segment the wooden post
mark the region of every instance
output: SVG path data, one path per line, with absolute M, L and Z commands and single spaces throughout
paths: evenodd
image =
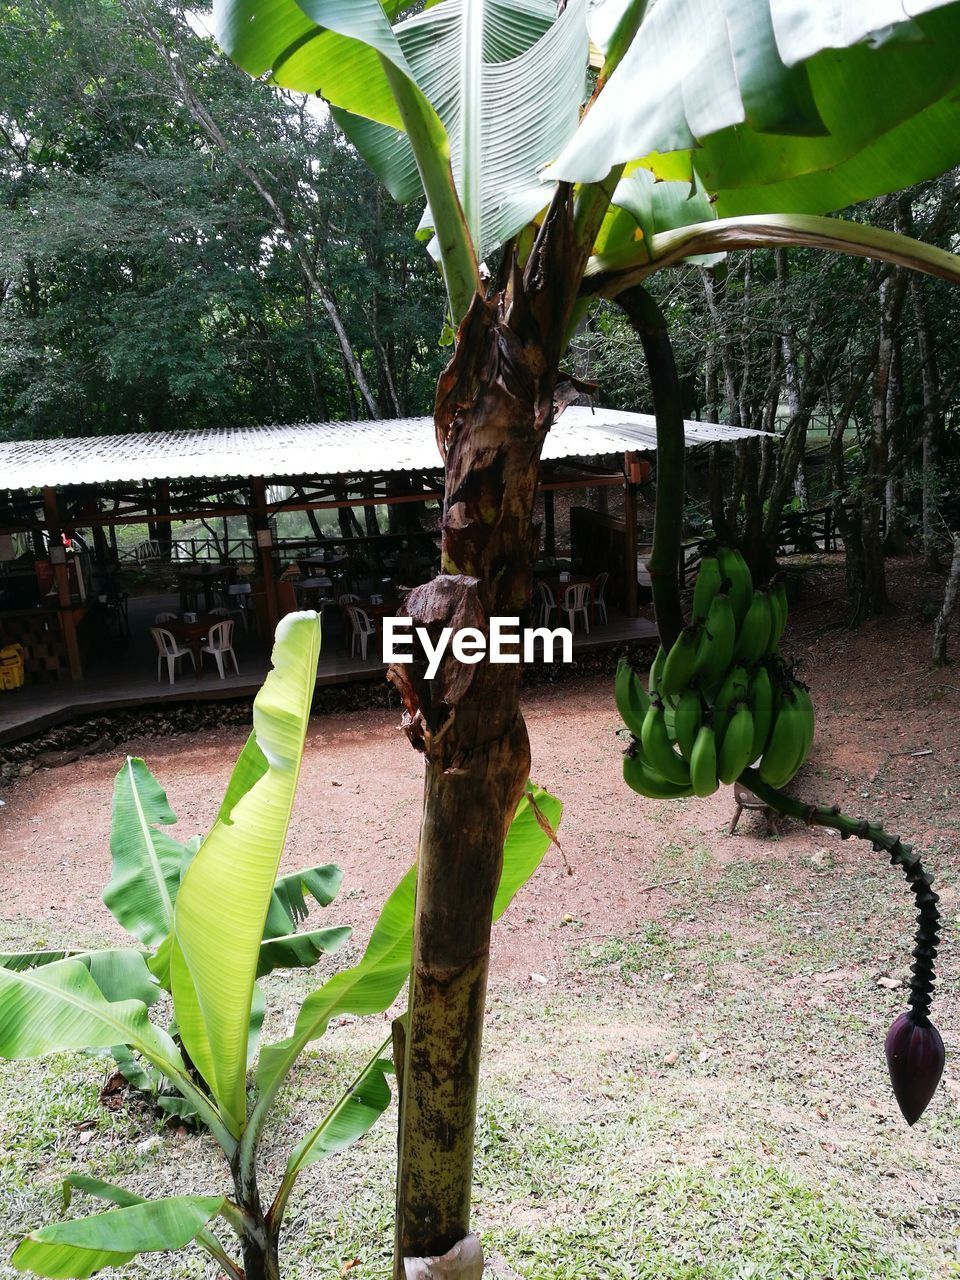
M 555 557 L 556 551 L 555 522 L 555 496 L 553 490 L 548 489 L 543 491 L 544 507 L 544 555 L 551 558 Z
M 628 617 L 636 617 L 638 613 L 638 592 L 637 569 L 638 542 L 637 529 L 637 485 L 631 482 L 631 464 L 635 462 L 636 454 L 624 453 L 624 503 L 626 577 L 624 587 L 625 611 Z
M 279 608 L 273 562 L 273 549 L 269 527 L 264 478 L 255 477 L 250 479 L 254 532 L 263 573 L 267 614 L 271 634 L 275 632 L 279 621 Z M 264 545 L 260 537 L 264 532 L 269 540 Z
M 49 553 L 53 569 L 60 610 L 60 618 L 67 654 L 71 679 L 78 680 L 82 678 L 83 672 L 73 612 L 69 575 L 64 553 L 61 524 L 56 491 L 50 487 L 43 487 L 45 521 L 49 536 Z

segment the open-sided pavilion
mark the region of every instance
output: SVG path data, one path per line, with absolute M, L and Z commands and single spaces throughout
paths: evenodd
M 125 525 L 146 526 L 143 555 L 169 567 L 217 551 L 217 557 L 243 563 L 265 636 L 295 600 L 282 566 L 324 545 L 348 560 L 362 551 L 380 568 L 408 551 L 399 581 L 409 586 L 413 571 L 429 577 L 437 557 L 443 470 L 431 420 L 427 417 L 359 422 L 313 423 L 90 438 L 0 442 L 0 645 L 21 644 L 26 654 L 27 684 L 14 694 L 0 693 L 0 741 L 87 709 L 159 700 L 246 694 L 257 687 L 266 668 L 267 646 L 234 677 L 158 684 L 152 663 L 144 661 L 137 678 L 122 659 L 102 663 L 111 617 L 124 593 L 117 588 L 118 530 Z M 569 536 L 579 568 L 590 574 L 608 571 L 615 622 L 576 641 L 579 645 L 616 643 L 656 635 L 651 620 L 637 616 L 637 492 L 656 447 L 655 422 L 647 415 L 572 406 L 559 416 L 546 439 L 541 470 L 542 552 L 551 561 L 556 551 L 556 495 L 562 491 L 622 491 L 622 500 L 571 509 Z M 386 507 L 390 529 L 383 535 L 353 519 L 354 534 L 323 538 L 316 513 Z M 192 548 L 172 535 L 177 522 L 222 522 L 238 517 L 247 535 Z M 318 678 L 327 683 L 379 674 L 379 656 L 365 660 L 327 653 Z M 687 447 L 733 442 L 755 432 L 691 421 L 685 425 Z M 312 513 L 315 538 L 284 539 L 277 532 L 277 519 L 290 512 Z M 82 557 L 73 554 L 80 530 L 89 548 Z

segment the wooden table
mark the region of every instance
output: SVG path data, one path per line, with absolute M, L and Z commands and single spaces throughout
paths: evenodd
M 182 619 L 177 619 L 160 624 L 161 628 L 170 632 L 175 638 L 184 642 L 190 649 L 194 659 L 196 675 L 199 679 L 203 671 L 201 646 L 213 625 L 230 620 L 218 615 L 200 615 L 196 622 L 187 622 Z

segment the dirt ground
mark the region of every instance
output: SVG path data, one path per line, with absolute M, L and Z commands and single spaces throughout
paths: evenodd
M 954 860 L 960 825 L 960 672 L 930 668 L 928 611 L 937 600 L 940 581 L 909 560 L 890 563 L 896 613 L 851 632 L 842 625 L 847 608 L 840 560 L 832 558 L 804 571 L 802 599 L 792 611 L 784 646 L 812 690 L 819 721 L 811 761 L 792 786 L 796 794 L 864 816 L 881 816 L 888 830 L 901 831 L 928 852 Z M 562 845 L 572 876 L 554 849 L 496 937 L 495 959 L 497 978 L 529 981 L 531 972 L 554 978 L 561 967 L 573 915 L 581 941 L 639 929 L 677 894 L 670 850 L 695 842 L 708 868 L 746 859 L 766 836 L 760 816 L 744 813 L 735 838 L 726 834 L 734 808 L 729 787 L 708 799 L 658 804 L 640 800 L 621 783 L 611 679 L 599 676 L 535 689 L 525 699 L 533 756 L 532 777 L 563 799 Z M 3 881 L 0 920 L 48 920 L 56 935 L 116 929 L 99 898 L 108 877 L 111 780 L 126 753 L 143 756 L 165 787 L 180 822 L 172 833 L 183 839 L 211 823 L 246 731 L 223 729 L 170 738 L 132 740 L 122 749 L 23 779 L 6 792 L 0 818 Z M 284 869 L 333 860 L 346 871 L 341 900 L 361 939 L 416 850 L 422 764 L 398 729 L 396 712 L 372 711 L 315 719 L 312 724 Z M 834 843 L 832 834 L 787 823 L 776 849 L 786 872 L 802 874 L 805 859 Z M 843 849 L 847 864 L 877 856 L 851 846 Z

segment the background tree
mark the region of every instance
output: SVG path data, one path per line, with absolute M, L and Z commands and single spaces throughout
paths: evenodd
M 0 432 L 10 436 L 80 434 L 286 420 L 351 418 L 418 411 L 441 366 L 442 283 L 413 242 L 411 216 L 394 204 L 335 130 L 322 106 L 254 84 L 219 57 L 202 27 L 203 15 L 166 2 L 151 5 L 148 31 L 133 0 L 28 0 L 0 5 L 0 54 L 6 71 L 0 91 Z M 268 175 L 281 200 L 279 215 L 265 202 L 249 175 Z M 228 155 L 217 148 L 198 116 L 231 139 Z M 297 229 L 296 248 L 285 234 L 280 218 Z

